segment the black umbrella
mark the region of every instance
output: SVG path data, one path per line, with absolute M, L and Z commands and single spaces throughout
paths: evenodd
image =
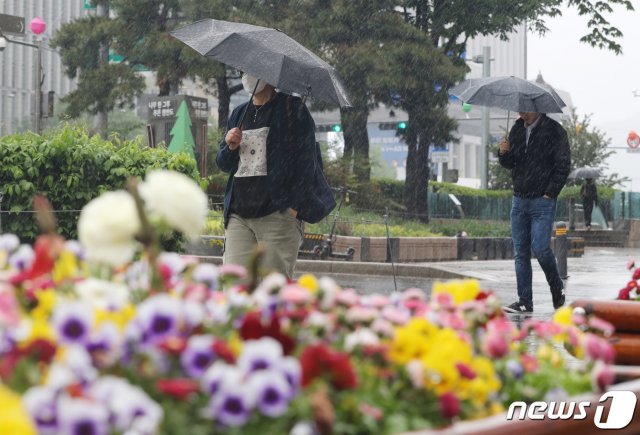
M 572 179 L 583 178 L 597 178 L 601 176 L 599 168 L 587 167 L 581 167 L 575 169 L 569 174 L 568 178 Z
M 328 102 L 332 102 L 342 107 L 350 107 L 351 103 L 335 69 L 312 52 L 279 30 L 246 24 L 210 19 L 205 19 L 188 25 L 171 32 L 173 36 L 205 56 L 210 57 L 254 76 L 272 85 L 285 93 L 296 93 L 305 97 L 310 96 Z
M 453 88 L 448 92 L 466 103 L 499 108 L 510 111 L 519 112 L 562 113 L 562 107 L 567 106 L 554 90 L 550 87 L 515 77 L 492 77 L 466 80 Z

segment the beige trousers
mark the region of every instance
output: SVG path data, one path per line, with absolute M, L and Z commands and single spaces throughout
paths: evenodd
M 225 247 L 223 260 L 224 264 L 238 264 L 246 267 L 258 243 L 260 243 L 266 247 L 266 252 L 261 264 L 263 269 L 270 271 L 277 271 L 285 275 L 289 278 L 293 277 L 294 270 L 299 248 L 302 241 L 304 231 L 303 223 L 286 212 L 276 212 L 264 217 L 246 219 L 234 214 L 230 215 L 229 222 L 225 231 Z

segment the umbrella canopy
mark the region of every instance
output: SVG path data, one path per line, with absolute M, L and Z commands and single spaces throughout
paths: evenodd
M 568 178 L 572 179 L 583 178 L 597 178 L 601 176 L 599 168 L 587 167 L 581 167 L 575 169 L 569 174 Z
M 335 69 L 312 52 L 279 30 L 246 24 L 210 19 L 205 19 L 188 25 L 171 32 L 172 36 L 183 42 L 204 56 L 210 57 L 254 76 L 270 84 L 286 93 L 295 93 L 305 96 L 309 96 L 344 107 L 351 106 L 347 93 Z
M 510 111 L 519 112 L 562 113 L 562 107 L 567 106 L 551 87 L 510 76 L 508 77 L 491 77 L 475 79 L 468 79 L 451 89 L 449 93 L 466 103 L 499 108 Z

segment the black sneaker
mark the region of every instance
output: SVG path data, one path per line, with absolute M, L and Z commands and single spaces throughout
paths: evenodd
M 564 288 L 557 291 L 552 291 L 552 296 L 554 309 L 557 309 L 565 305 L 565 292 Z
M 502 307 L 503 311 L 510 313 L 532 313 L 533 311 L 533 306 L 531 305 L 524 304 L 519 302 L 515 302 L 507 306 Z

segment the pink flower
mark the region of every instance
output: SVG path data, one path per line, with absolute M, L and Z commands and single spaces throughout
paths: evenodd
M 375 332 L 383 336 L 392 337 L 394 333 L 394 326 L 387 320 L 380 318 L 375 319 L 370 328 Z
M 443 326 L 451 328 L 457 330 L 461 330 L 465 329 L 466 325 L 465 320 L 456 313 L 450 313 L 452 314 L 443 315 L 442 322 Z
M 583 341 L 583 346 L 588 357 L 594 360 L 601 360 L 607 363 L 612 363 L 615 355 L 612 345 L 605 340 L 598 337 L 593 334 L 585 334 Z
M 344 289 L 346 290 L 339 291 L 336 296 L 336 300 L 341 304 L 348 306 L 352 306 L 357 304 L 359 300 L 359 296 L 354 289 Z
M 247 275 L 247 269 L 243 266 L 232 264 L 224 264 L 219 266 L 218 270 L 220 277 L 227 278 L 234 277 L 238 279 L 244 279 Z
M 562 332 L 562 326 L 554 322 L 536 322 L 533 326 L 535 332 L 540 338 L 547 339 L 553 337 L 553 336 Z
M 297 304 L 302 304 L 306 303 L 310 301 L 312 296 L 308 290 L 296 284 L 289 284 L 281 289 L 280 294 L 281 298 L 286 302 Z
M 497 333 L 487 333 L 484 338 L 482 344 L 482 348 L 483 352 L 493 358 L 500 358 L 508 353 L 508 344 L 504 336 Z
M 451 392 L 443 393 L 439 398 L 439 402 L 440 408 L 442 414 L 445 419 L 451 419 L 457 416 L 460 412 L 460 403 L 457 397 Z
M 620 300 L 629 300 L 630 298 L 630 293 L 632 289 L 633 288 L 625 287 L 619 291 L 618 298 Z
M 410 317 L 410 313 L 403 309 L 391 306 L 388 306 L 382 310 L 382 317 L 387 320 L 395 324 L 400 325 L 404 325 L 409 321 Z
M 401 293 L 401 299 L 404 303 L 405 302 L 411 299 L 415 299 L 423 301 L 426 301 L 426 296 L 423 290 L 418 288 L 409 288 L 407 289 Z
M 597 317 L 591 317 L 588 322 L 589 327 L 596 330 L 600 331 L 606 336 L 610 336 L 615 331 L 615 327 L 609 322 Z
M 456 363 L 456 367 L 461 376 L 464 378 L 472 380 L 476 377 L 476 373 L 467 365 L 463 363 Z
M 592 378 L 592 385 L 600 391 L 605 391 L 609 385 L 613 384 L 615 378 L 615 374 L 610 366 L 600 361 L 598 361 L 594 366 L 591 376 Z
M 454 307 L 454 301 L 452 295 L 449 293 L 441 292 L 434 295 L 434 302 L 438 305 L 445 309 L 450 309 Z
M 379 313 L 378 309 L 374 308 L 358 306 L 353 306 L 347 310 L 346 315 L 347 322 L 354 323 L 371 322 L 378 317 Z
M 19 322 L 19 308 L 13 292 L 10 287 L 2 285 L 0 289 L 0 325 L 7 326 L 16 326 Z
M 531 355 L 527 354 L 523 354 L 522 356 L 521 354 L 521 364 L 525 371 L 530 373 L 538 370 L 538 362 L 536 358 Z
M 389 297 L 382 295 L 368 295 L 370 296 L 365 296 L 360 299 L 360 304 L 364 306 L 378 308 L 382 308 L 389 305 Z
M 381 419 L 383 415 L 383 411 L 379 408 L 363 403 L 359 404 L 359 409 L 362 414 L 367 415 L 371 417 L 376 421 Z

